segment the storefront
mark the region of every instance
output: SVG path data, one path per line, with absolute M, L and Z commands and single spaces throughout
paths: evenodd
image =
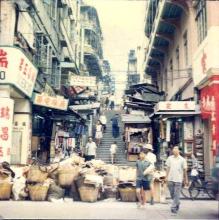
M 122 116 L 122 121 L 124 124 L 124 138 L 126 146 L 127 154 L 127 160 L 130 161 L 136 161 L 138 158 L 139 153 L 141 152 L 142 146 L 146 143 L 153 143 L 152 130 L 150 125 L 151 121 L 148 116 L 132 114 L 125 114 L 123 115 Z
M 159 155 L 161 162 L 161 166 L 163 166 L 167 158 L 170 154 L 173 146 L 179 146 L 182 153 L 187 159 L 189 170 L 191 167 L 191 158 L 187 155 L 193 154 L 197 157 L 200 162 L 200 165 L 202 165 L 202 172 L 205 172 L 203 167 L 204 163 L 203 155 L 204 157 L 203 149 L 203 145 L 201 140 L 197 140 L 200 135 L 199 134 L 200 125 L 199 120 L 200 113 L 199 106 L 193 101 L 163 101 L 165 102 L 160 102 L 156 105 L 155 110 L 153 117 L 159 125 L 159 132 L 160 130 L 159 139 L 160 147 L 159 151 Z
M 208 31 L 208 35 L 201 44 L 198 49 L 194 55 L 193 62 L 193 76 L 195 87 L 198 88 L 200 94 L 201 116 L 203 124 L 202 133 L 203 133 L 205 154 L 204 156 L 205 160 L 205 168 L 206 174 L 208 177 L 211 173 L 211 169 L 215 162 L 215 157 L 219 152 L 218 148 L 219 144 L 219 111 L 218 113 L 219 105 L 219 40 L 218 42 L 219 34 L 219 26 L 212 26 Z
M 0 161 L 7 161 L 13 164 L 26 164 L 29 156 L 30 156 L 31 140 L 31 135 L 32 127 L 31 118 L 32 110 L 30 100 L 33 90 L 37 75 L 37 69 L 30 60 L 23 52 L 21 49 L 14 47 L 8 47 L 0 47 L 0 133 Z
M 55 156 L 55 150 L 58 149 L 63 155 L 63 157 L 68 156 L 74 151 L 79 151 L 83 144 L 84 145 L 83 141 L 82 136 L 87 133 L 87 129 L 85 124 L 85 120 L 80 115 L 75 112 L 68 110 L 68 100 L 61 96 L 50 96 L 45 93 L 39 94 L 35 93 L 33 96 L 33 125 L 32 148 L 32 155 L 37 157 L 43 161 L 52 161 Z

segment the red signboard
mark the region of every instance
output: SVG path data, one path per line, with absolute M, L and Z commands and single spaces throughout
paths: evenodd
M 219 144 L 219 84 L 211 84 L 211 85 L 204 87 L 201 91 L 201 110 L 202 118 L 205 119 L 209 119 L 211 120 L 211 124 L 212 142 L 212 146 L 213 154 L 216 155 L 216 151 L 217 147 Z

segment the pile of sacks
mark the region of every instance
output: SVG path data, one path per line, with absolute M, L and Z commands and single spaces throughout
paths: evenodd
M 102 160 L 94 160 L 85 162 L 84 159 L 75 154 L 63 161 L 47 166 L 42 166 L 34 165 L 23 167 L 18 167 L 10 169 L 11 171 L 0 168 L 0 183 L 7 183 L 7 195 L 1 197 L 1 189 L 3 189 L 0 184 L 0 199 L 4 199 L 25 200 L 29 199 L 33 201 L 43 201 L 47 200 L 52 202 L 61 201 L 66 197 L 71 197 L 74 201 L 95 202 L 98 200 L 113 198 L 122 200 L 123 201 L 136 201 L 136 195 L 135 191 L 136 183 L 136 169 L 132 167 L 121 167 L 109 164 L 105 164 Z M 160 178 L 160 173 L 156 178 Z

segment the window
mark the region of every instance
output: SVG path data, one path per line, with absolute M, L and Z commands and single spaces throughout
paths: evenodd
M 176 65 L 177 77 L 180 77 L 180 71 L 179 68 L 180 70 L 180 65 L 179 52 L 179 45 L 176 49 Z
M 169 68 L 170 76 L 171 84 L 173 87 L 173 63 L 172 58 L 169 63 Z M 168 75 L 169 75 L 169 74 L 168 73 Z
M 199 0 L 196 6 L 196 19 L 198 31 L 198 43 L 200 44 L 205 38 L 207 34 L 207 24 L 206 7 L 206 1 L 204 0 Z
M 186 30 L 183 36 L 183 40 L 184 54 L 184 58 L 185 66 L 188 66 L 188 39 L 187 32 Z

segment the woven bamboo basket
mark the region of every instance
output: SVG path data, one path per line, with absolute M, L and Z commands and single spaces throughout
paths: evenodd
M 78 168 L 73 168 L 75 169 L 63 169 L 59 170 L 58 175 L 58 181 L 60 185 L 60 186 L 67 187 L 71 186 L 73 182 L 76 178 L 78 175 Z
M 120 196 L 121 196 L 121 200 L 125 202 L 135 202 L 137 201 L 136 194 L 136 189 L 132 187 L 128 187 L 126 188 L 119 188 Z
M 79 190 L 81 201 L 86 202 L 96 202 L 98 197 L 98 188 L 87 186 L 83 186 L 79 188 Z
M 41 184 L 37 184 L 35 185 L 28 185 L 29 195 L 31 200 L 34 201 L 45 201 L 46 199 L 49 187 L 50 186 L 46 186 Z
M 39 166 L 31 166 L 28 172 L 27 181 L 30 182 L 40 183 L 44 182 L 47 178 L 48 177 L 48 173 L 46 171 L 42 171 Z
M 12 188 L 12 183 L 8 182 L 0 182 L 0 200 L 9 200 L 11 196 Z

